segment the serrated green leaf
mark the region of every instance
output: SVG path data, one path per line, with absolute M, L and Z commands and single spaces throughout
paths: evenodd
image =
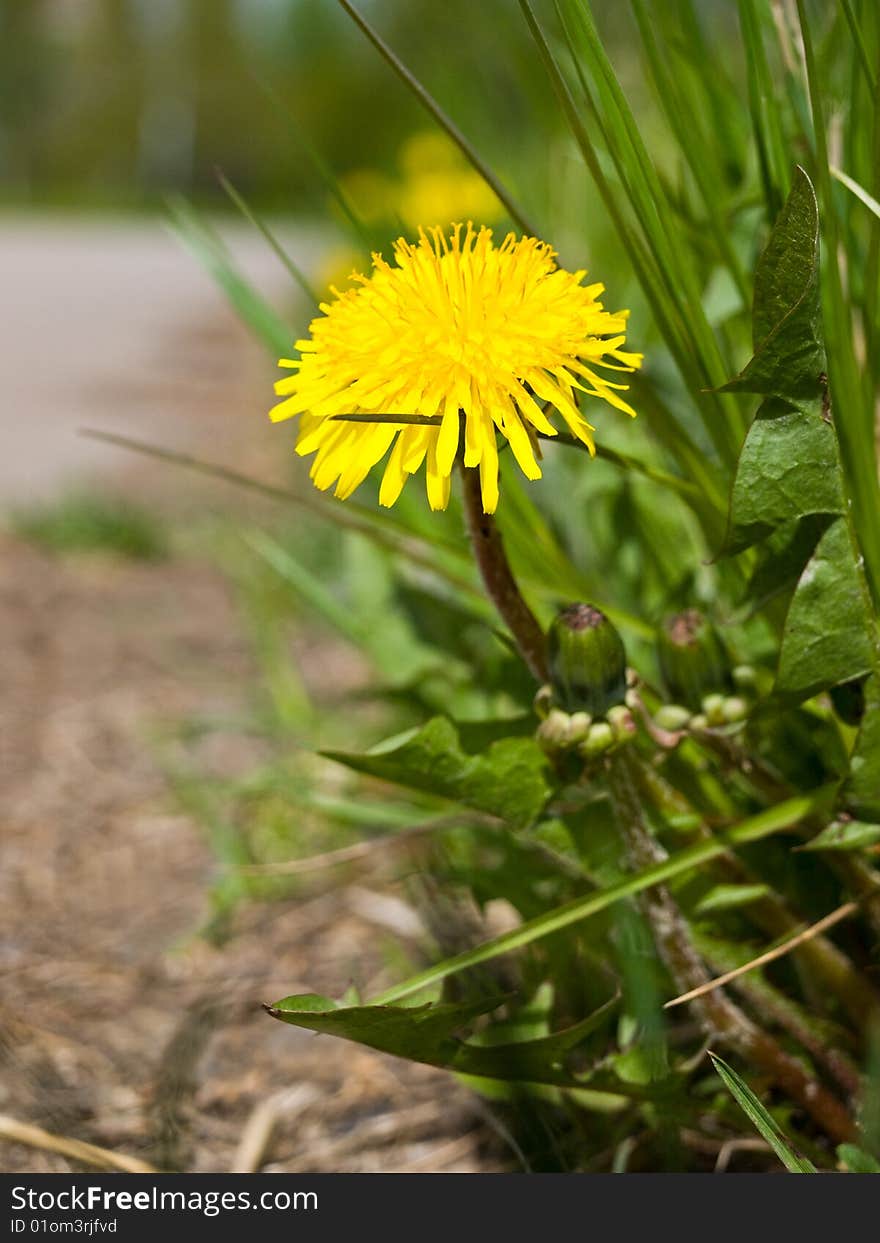
M 871 672 L 873 656 L 871 637 L 872 621 L 866 609 L 862 583 L 845 518 L 838 518 L 825 532 L 799 580 L 788 611 L 780 654 L 775 691 L 785 697 L 804 699 L 826 688 Z
M 819 282 L 819 217 L 815 191 L 804 170 L 798 167 L 795 172 L 792 188 L 756 269 L 753 309 L 753 357 L 742 372 L 725 386 L 723 391 L 739 391 L 775 395 L 785 399 L 814 399 L 820 395 L 826 363 L 822 333 Z
M 865 709 L 850 762 L 850 775 L 843 789 L 843 803 L 854 815 L 873 822 L 880 822 L 880 675 L 874 674 L 865 684 Z
M 504 819 L 515 828 L 525 828 L 537 818 L 551 792 L 546 757 L 533 738 L 517 737 L 501 739 L 491 744 L 483 754 L 470 755 L 463 750 L 458 732 L 452 722 L 444 717 L 435 717 L 420 728 L 364 755 L 332 751 L 322 754 L 359 772 L 458 802 Z
M 764 540 L 757 550 L 757 560 L 744 594 L 744 599 L 752 614 L 759 612 L 771 599 L 793 590 L 823 533 L 832 520 L 832 515 L 814 514 L 785 523 Z
M 812 851 L 849 851 L 861 849 L 876 844 L 880 839 L 880 825 L 854 820 L 837 820 L 824 829 L 802 849 Z
M 770 399 L 761 406 L 747 435 L 739 461 L 731 496 L 729 526 L 724 549 L 725 556 L 736 553 L 765 538 L 780 525 L 809 515 L 842 513 L 845 505 L 840 465 L 834 428 L 823 416 L 817 402 L 810 411 L 796 408 L 778 399 Z
M 330 999 L 313 994 L 300 994 L 283 999 L 266 1008 L 272 1016 L 293 1025 L 351 1040 L 388 1053 L 435 1065 L 448 1065 L 455 1057 L 458 1046 L 452 1035 L 476 1018 L 500 1006 L 506 1000 L 502 995 L 459 1004 L 439 1002 L 416 1005 L 374 1005 L 345 1007 Z
M 710 1052 L 709 1056 L 717 1073 L 734 1099 L 789 1172 L 794 1173 L 817 1173 L 816 1167 L 808 1160 L 797 1155 L 776 1122 L 758 1098 L 734 1070 L 718 1056 Z
M 470 1043 L 455 1036 L 475 1019 L 496 1009 L 508 999 L 503 995 L 462 1003 L 438 1002 L 419 1005 L 387 1005 L 345 1006 L 312 993 L 287 997 L 265 1008 L 271 1016 L 292 1025 L 340 1037 L 396 1056 L 476 1077 L 573 1087 L 582 1084 L 565 1066 L 566 1058 L 607 1025 L 617 1007 L 616 998 L 581 1021 L 557 1033 L 528 1040 L 505 1043 Z

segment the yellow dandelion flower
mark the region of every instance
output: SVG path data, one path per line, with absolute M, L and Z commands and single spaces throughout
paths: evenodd
M 479 467 L 484 511 L 494 513 L 498 500 L 498 434 L 506 440 L 527 479 L 540 478 L 536 434 L 557 435 L 547 413 L 557 412 L 573 435 L 594 453 L 593 430 L 577 406 L 577 393 L 600 398 L 631 415 L 635 413 L 618 394 L 628 386 L 611 381 L 597 369 L 628 372 L 640 366 L 642 355 L 623 351 L 628 311 L 612 314 L 602 309 L 602 284 L 582 285 L 584 274 L 558 268 L 552 248 L 535 238 L 508 235 L 499 247 L 493 244 L 491 229 L 455 225 L 448 236 L 440 227 L 420 231 L 417 243 L 396 241 L 393 266 L 374 253 L 372 274 L 324 304 L 310 326 L 310 338 L 295 343 L 301 358 L 279 360 L 294 373 L 275 384 L 281 400 L 270 413 L 274 421 L 301 414 L 296 452 L 314 456 L 310 477 L 320 490 L 334 485 L 337 497 L 348 498 L 391 449 L 380 490 L 380 504 L 394 505 L 407 479 L 425 464 L 430 508 L 443 510 L 448 503 L 452 470 L 460 456 L 465 467 Z M 422 418 L 422 423 L 393 422 L 393 415 Z

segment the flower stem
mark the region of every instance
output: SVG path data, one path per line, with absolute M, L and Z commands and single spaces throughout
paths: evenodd
M 544 684 L 548 679 L 544 633 L 531 610 L 521 595 L 505 552 L 502 538 L 492 515 L 484 513 L 479 472 L 478 468 L 462 467 L 463 499 L 467 527 L 477 564 L 487 593 L 511 632 L 522 658 L 537 681 Z
M 706 1032 L 718 1038 L 746 1060 L 757 1066 L 779 1087 L 789 1094 L 835 1142 L 851 1142 L 857 1132 L 855 1124 L 839 1100 L 751 1019 L 719 988 L 691 1002 Z M 688 991 L 708 982 L 710 975 L 694 944 L 684 916 L 666 886 L 656 886 L 640 894 L 641 908 L 653 931 L 659 952 L 678 990 Z M 608 786 L 631 866 L 640 871 L 664 861 L 668 855 L 644 822 L 635 780 L 638 761 L 625 747 L 611 757 L 608 768 Z

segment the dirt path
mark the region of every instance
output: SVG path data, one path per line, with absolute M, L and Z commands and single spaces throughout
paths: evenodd
M 104 219 L 0 217 L 0 393 L 0 506 L 49 498 L 87 478 L 113 479 L 128 468 L 116 450 L 76 435 L 81 426 L 99 426 L 175 448 L 210 442 L 218 456 L 235 450 L 242 441 L 242 423 L 248 422 L 248 437 L 268 434 L 262 414 L 266 405 L 268 371 L 263 351 L 251 341 L 212 282 L 162 220 L 139 222 Z M 253 231 L 225 223 L 222 233 L 241 270 L 283 310 L 291 281 Z M 294 255 L 308 264 L 317 244 L 311 239 L 301 240 L 285 235 Z
M 157 727 L 199 713 L 233 721 L 245 717 L 256 671 L 226 584 L 212 566 L 190 560 L 140 564 L 93 558 L 62 560 L 9 536 L 0 536 L 0 830 L 0 1114 L 149 1160 L 167 1169 L 229 1170 L 242 1160 L 241 1144 L 271 1117 L 270 1135 L 252 1163 L 265 1170 L 470 1170 L 499 1168 L 475 1099 L 439 1073 L 380 1057 L 327 1037 L 312 1037 L 266 1019 L 258 1003 L 300 989 L 339 995 L 352 980 L 369 985 L 384 971 L 383 938 L 361 890 L 349 889 L 245 910 L 222 946 L 198 938 L 217 864 L 200 825 L 183 813 L 171 794 L 150 737 Z M 3 348 L 5 404 L 0 504 L 54 495 L 85 477 L 179 502 L 177 479 L 72 436 L 85 419 L 170 445 L 207 446 L 213 459 L 238 462 L 243 420 L 254 414 L 255 454 L 260 453 L 266 364 L 207 285 L 164 236 L 113 237 L 94 264 L 96 236 L 63 239 L 23 225 L 0 231 L 0 270 L 16 268 L 17 300 L 4 282 L 0 299 L 22 311 Z M 65 1157 L 0 1141 L 0 1169 L 59 1172 L 72 1166 Z M 246 769 L 260 760 L 259 744 L 232 726 L 217 740 L 224 764 Z

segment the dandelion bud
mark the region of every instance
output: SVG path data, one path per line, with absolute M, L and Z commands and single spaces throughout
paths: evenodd
M 557 751 L 565 749 L 571 742 L 571 716 L 557 708 L 552 708 L 539 726 L 536 736 L 540 745 L 547 751 Z
M 602 612 L 587 604 L 574 604 L 562 610 L 553 621 L 547 636 L 547 652 L 552 684 L 560 703 L 570 712 L 586 712 L 593 717 L 604 717 L 613 706 L 623 704 L 626 691 L 626 656 L 622 641 L 616 629 Z
M 710 726 L 719 726 L 726 723 L 724 710 L 725 700 L 724 696 L 718 693 L 705 696 L 702 702 L 702 709 Z
M 751 665 L 738 665 L 732 669 L 732 679 L 735 686 L 740 693 L 753 697 L 757 694 L 758 682 L 756 670 Z
M 608 710 L 607 719 L 617 743 L 627 742 L 636 732 L 635 722 L 628 707 L 621 705 L 617 705 Z
M 697 610 L 691 609 L 665 619 L 658 633 L 657 650 L 660 669 L 667 688 L 672 698 L 694 711 L 700 711 L 705 695 L 733 691 L 728 654 L 715 627 Z
M 722 704 L 721 711 L 724 721 L 730 724 L 737 723 L 745 720 L 749 712 L 749 704 L 742 696 L 731 696 L 724 699 Z
M 586 739 L 578 746 L 578 752 L 583 759 L 588 760 L 595 759 L 611 750 L 615 744 L 615 736 L 611 725 L 604 721 L 595 723 L 591 726 Z
M 569 740 L 572 745 L 581 742 L 587 737 L 592 721 L 591 717 L 587 712 L 579 711 L 572 714 L 569 719 Z
M 661 705 L 654 715 L 654 722 L 661 729 L 673 732 L 677 732 L 687 728 L 691 719 L 691 712 L 681 705 L 673 704 Z

